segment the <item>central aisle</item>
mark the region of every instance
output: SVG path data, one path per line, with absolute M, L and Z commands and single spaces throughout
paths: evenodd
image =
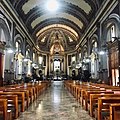
M 79 104 L 73 97 L 64 87 L 62 81 L 54 81 L 51 86 L 51 87 L 46 90 L 48 91 L 46 91 L 41 95 L 39 97 L 25 112 L 23 112 L 17 120 L 93 120 L 87 113 L 87 112 L 82 109 Z

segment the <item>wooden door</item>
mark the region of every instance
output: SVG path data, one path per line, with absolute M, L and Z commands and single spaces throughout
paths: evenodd
M 110 80 L 111 85 L 116 86 L 118 85 L 119 79 L 119 72 L 120 74 L 119 67 L 120 66 L 119 63 L 120 65 L 119 58 L 120 60 L 119 55 L 119 41 L 114 41 L 114 42 L 110 44 L 109 49 L 108 55 L 109 57 L 109 72 L 111 79 L 110 77 L 111 82 Z

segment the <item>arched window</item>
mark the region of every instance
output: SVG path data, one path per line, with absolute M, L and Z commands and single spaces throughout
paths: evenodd
M 111 28 L 111 40 L 114 41 L 114 37 L 116 36 L 115 33 L 115 25 L 112 25 Z
M 116 29 L 115 25 L 113 25 L 109 27 L 107 35 L 107 41 L 112 41 L 112 42 L 116 39 L 114 38 L 116 35 Z
M 95 42 L 94 45 L 95 48 L 97 48 L 97 42 Z
M 41 56 L 39 56 L 39 64 L 42 64 L 43 62 L 43 57 Z
M 33 60 L 35 63 L 35 52 L 33 52 Z
M 15 45 L 16 49 L 16 52 L 21 52 L 20 43 L 19 41 L 16 41 Z
M 91 54 L 92 52 L 96 53 L 97 51 L 98 44 L 95 40 L 92 44 L 92 46 L 91 51 L 92 49 Z
M 30 59 L 30 50 L 29 48 L 26 52 L 26 58 Z
M 79 52 L 79 60 L 81 60 L 82 56 L 81 52 L 80 54 Z
M 28 57 L 28 53 L 29 54 L 27 49 L 26 53 L 26 57 Z

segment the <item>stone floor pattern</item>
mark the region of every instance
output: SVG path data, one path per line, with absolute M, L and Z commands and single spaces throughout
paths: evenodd
M 64 87 L 62 82 L 60 81 L 54 81 L 51 86 L 51 87 L 46 90 L 43 94 L 39 96 L 37 100 L 32 104 L 31 105 L 26 111 L 22 113 L 18 119 L 15 120 L 93 120 L 88 114 L 87 112 L 82 109 L 80 105 L 73 97 Z

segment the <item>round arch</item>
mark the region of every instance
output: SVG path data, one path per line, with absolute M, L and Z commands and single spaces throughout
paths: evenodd
M 111 14 L 108 18 L 108 20 L 107 18 L 103 25 L 103 35 L 104 35 L 103 39 L 106 41 L 109 41 L 107 40 L 108 32 L 109 30 L 112 25 L 116 26 L 115 27 L 115 33 L 116 31 L 115 36 L 115 37 L 119 37 L 120 35 L 120 27 L 119 26 L 120 22 L 120 18 L 118 14 Z
M 82 56 L 83 60 L 85 56 L 86 58 L 87 56 L 85 55 L 88 55 L 87 45 L 84 45 L 83 47 Z
M 98 74 L 97 71 L 99 70 L 99 66 L 98 53 L 98 37 L 95 33 L 91 38 L 90 41 L 91 45 L 90 46 L 90 60 L 91 60 L 90 64 L 90 68 L 91 76 L 93 79 L 97 79 L 98 78 Z
M 11 55 L 6 55 L 4 51 L 3 51 L 5 47 L 5 44 L 7 44 L 8 46 L 9 42 L 7 42 L 11 40 L 10 32 L 10 28 L 5 17 L 4 16 L 0 14 L 0 40 L 3 36 L 4 38 L 5 39 L 0 41 L 3 43 L 0 48 L 1 49 L 0 52 L 0 76 L 1 80 L 0 81 L 0 86 L 3 85 L 3 79 L 2 78 L 4 78 L 4 81 L 9 80 L 5 78 L 6 76 L 4 72 L 6 70 L 10 70 L 10 67 L 12 70 L 12 65 L 11 68 L 9 63 L 11 62 L 8 63 L 8 61 L 10 61 L 10 59 L 6 58 Z
M 30 60 L 31 58 L 31 54 L 33 53 L 30 52 L 30 48 L 31 49 L 29 45 L 27 45 L 26 48 L 25 52 L 26 50 L 25 55 L 25 56 L 29 58 Z M 28 55 L 27 53 L 28 51 Z
M 4 18 L 5 17 L 0 14 L 0 29 L 2 29 L 4 33 L 5 37 L 5 41 L 7 44 L 9 40 L 10 42 L 11 38 L 10 33 L 10 29 L 6 19 Z
M 90 41 L 90 55 L 92 52 L 96 53 L 98 48 L 98 37 L 95 33 L 91 38 Z M 95 44 L 96 44 L 96 45 L 95 46 Z
M 18 52 L 21 52 L 23 54 L 24 53 L 23 49 L 24 51 L 23 46 L 23 39 L 20 34 L 17 34 L 14 38 L 14 45 L 16 48 L 16 42 L 18 42 L 20 51 Z

